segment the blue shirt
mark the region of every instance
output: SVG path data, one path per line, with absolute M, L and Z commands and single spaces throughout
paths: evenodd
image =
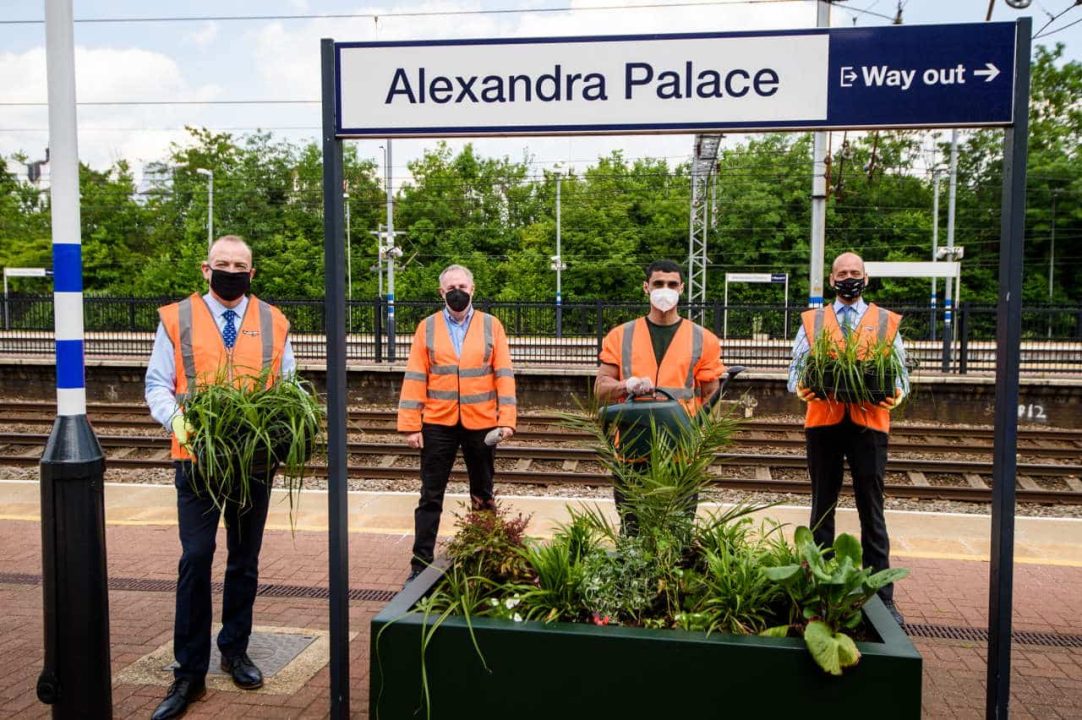
M 808 352 L 810 348 L 803 324 L 801 324 L 793 345 L 792 354 L 792 359 L 789 369 L 788 391 L 792 393 L 796 392 L 799 371 L 804 357 Z M 869 306 L 863 298 L 859 298 L 856 302 L 848 306 L 839 300 L 834 301 L 833 308 L 840 324 L 854 328 L 858 326 Z M 908 373 L 905 369 L 905 354 L 901 334 L 897 332 L 894 339 L 894 349 L 903 367 L 903 371 L 900 377 L 896 378 L 896 387 L 902 390 L 904 395 L 909 393 L 909 384 Z M 849 318 L 845 317 L 846 313 L 850 314 Z
M 171 430 L 170 422 L 178 410 L 175 393 L 176 381 L 175 349 L 162 324 L 159 322 L 145 380 L 145 399 L 152 415 L 166 430 Z M 209 293 L 202 296 L 217 324 L 219 331 L 223 331 L 225 324 L 224 312 L 228 309 Z M 281 372 L 284 377 L 295 372 L 296 363 L 290 340 L 286 338 L 281 365 Z M 244 316 L 249 300 L 245 295 L 238 305 L 231 309 L 238 314 L 235 323 L 238 327 Z
M 454 319 L 446 306 L 444 307 L 443 312 L 452 343 L 456 356 L 460 357 L 462 346 L 474 313 L 474 309 L 471 303 L 468 309 L 467 313 L 461 322 Z

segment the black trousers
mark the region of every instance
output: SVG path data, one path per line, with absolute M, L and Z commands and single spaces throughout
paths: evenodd
M 848 416 L 838 425 L 807 428 L 806 433 L 807 462 L 812 485 L 811 523 L 815 541 L 826 548 L 832 546 L 835 536 L 835 509 L 843 479 L 843 462 L 847 459 L 851 472 L 861 531 L 861 541 L 864 566 L 879 571 L 889 567 L 889 542 L 884 512 L 884 484 L 889 436 L 885 433 L 869 429 L 852 422 Z M 880 597 L 888 602 L 893 600 L 893 584 L 879 590 Z
M 415 538 L 411 564 L 414 569 L 422 569 L 433 561 L 436 542 L 446 487 L 458 450 L 461 446 L 469 480 L 472 509 L 490 509 L 494 507 L 494 495 L 493 488 L 495 448 L 484 444 L 484 438 L 493 428 L 476 430 L 468 429 L 459 424 L 454 426 L 424 424 L 422 428 L 423 445 L 421 451 L 421 495 L 415 514 Z
M 175 484 L 178 498 L 178 521 L 182 555 L 179 563 L 174 632 L 174 653 L 178 666 L 174 672 L 175 677 L 200 680 L 206 675 L 209 665 L 212 615 L 211 570 L 216 544 L 216 536 L 221 513 L 204 490 L 197 493 L 198 486 L 192 478 L 191 462 L 176 462 Z M 269 504 L 272 470 L 264 481 L 251 482 L 251 504 L 242 511 L 234 503 L 225 506 L 228 552 L 223 591 L 222 625 L 216 643 L 224 656 L 231 656 L 246 652 L 251 631 L 253 609 L 258 583 L 258 561 Z

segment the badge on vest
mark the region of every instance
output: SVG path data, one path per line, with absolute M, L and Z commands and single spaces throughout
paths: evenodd
M 258 336 L 262 333 L 261 332 L 257 330 L 241 330 L 242 334 L 250 336 Z

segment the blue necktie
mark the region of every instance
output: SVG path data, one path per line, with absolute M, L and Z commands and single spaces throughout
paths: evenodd
M 225 324 L 223 330 L 223 338 L 226 349 L 233 349 L 237 338 L 237 330 L 234 321 L 238 314 L 231 309 L 227 309 L 223 314 L 225 320 Z

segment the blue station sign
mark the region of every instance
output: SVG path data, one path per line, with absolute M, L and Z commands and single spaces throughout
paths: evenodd
M 339 137 L 393 137 L 729 131 L 841 128 L 951 127 L 1005 125 L 1012 121 L 1015 33 L 1014 23 L 971 24 L 739 33 L 355 43 L 336 43 L 336 132 Z

